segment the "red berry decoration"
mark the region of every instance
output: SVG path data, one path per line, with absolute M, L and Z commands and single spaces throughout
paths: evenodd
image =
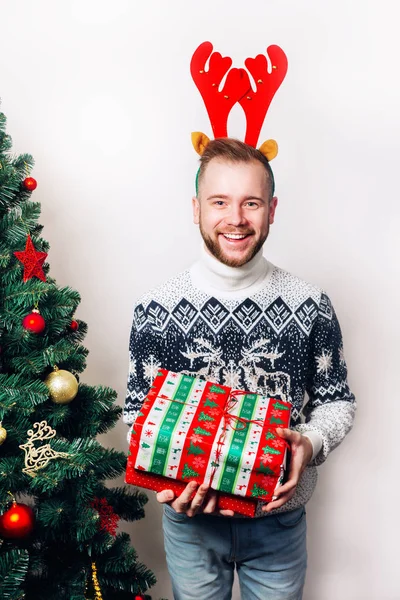
M 44 318 L 40 314 L 38 309 L 33 309 L 31 313 L 25 316 L 22 322 L 23 327 L 28 331 L 32 333 L 38 334 L 42 332 L 45 328 L 46 324 Z
M 14 500 L 12 505 L 0 518 L 0 536 L 4 538 L 21 539 L 28 536 L 33 530 L 35 518 L 32 508 L 24 504 L 17 504 Z
M 79 325 L 77 321 L 76 320 L 72 320 L 70 325 L 70 329 L 74 331 L 77 331 L 79 327 Z
M 34 178 L 30 177 L 28 177 L 24 179 L 23 184 L 25 188 L 29 191 L 33 191 L 35 190 L 37 186 L 37 182 Z

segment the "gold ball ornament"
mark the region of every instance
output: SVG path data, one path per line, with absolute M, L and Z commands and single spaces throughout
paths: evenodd
M 65 370 L 59 369 L 55 367 L 53 372 L 49 374 L 45 380 L 45 383 L 49 389 L 51 400 L 57 404 L 68 404 L 76 397 L 78 390 L 78 382 L 73 374 Z
M 1 421 L 0 423 L 0 445 L 2 445 L 6 439 L 7 437 L 7 430 L 3 427 Z

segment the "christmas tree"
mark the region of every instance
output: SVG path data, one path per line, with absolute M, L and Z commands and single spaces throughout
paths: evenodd
M 209 436 L 211 436 L 211 433 L 207 430 L 204 429 L 200 427 L 196 427 L 195 429 L 194 427 L 194 433 L 198 435 Z
M 201 447 L 196 445 L 191 442 L 190 441 L 190 445 L 187 451 L 187 455 L 194 454 L 196 455 L 203 454 L 206 452 Z
M 199 416 L 198 419 L 200 421 L 214 421 L 215 419 L 203 411 L 202 411 Z
M 31 200 L 37 183 L 30 175 L 34 159 L 29 155 L 12 156 L 11 139 L 6 133 L 4 114 L 0 114 L 0 452 L 0 599 L 69 600 L 99 599 L 132 600 L 143 595 L 156 581 L 152 572 L 138 562 L 136 552 L 130 545 L 129 535 L 116 532 L 119 519 L 130 521 L 142 518 L 147 497 L 136 489 L 128 492 L 124 487 L 106 487 L 105 481 L 123 474 L 126 464 L 125 453 L 103 447 L 95 438 L 113 428 L 122 411 L 116 404 L 116 393 L 108 387 L 85 385 L 80 379 L 88 352 L 82 344 L 88 327 L 74 316 L 80 301 L 79 293 L 68 287 L 60 288 L 49 274 L 49 265 L 46 261 L 49 245 L 41 236 L 42 226 L 38 223 L 40 204 Z
M 185 462 L 184 467 L 182 473 L 182 478 L 185 479 L 192 477 L 198 477 L 199 475 L 199 473 L 194 470 L 186 463 Z

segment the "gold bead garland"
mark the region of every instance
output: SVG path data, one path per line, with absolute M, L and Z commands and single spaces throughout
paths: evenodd
M 102 596 L 100 587 L 97 576 L 97 568 L 94 562 L 92 564 L 92 578 L 93 584 L 95 591 L 95 600 L 102 600 Z
M 94 591 L 94 600 L 103 600 L 100 587 L 98 580 L 97 573 L 97 568 L 95 562 L 91 562 L 91 568 L 92 572 L 91 575 Z M 85 597 L 86 599 L 87 590 L 88 586 L 86 582 L 85 593 Z

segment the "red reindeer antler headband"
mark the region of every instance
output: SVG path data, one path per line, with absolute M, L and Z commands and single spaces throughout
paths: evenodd
M 204 101 L 215 138 L 227 137 L 227 123 L 229 114 L 233 106 L 238 102 L 245 112 L 247 125 L 244 143 L 256 147 L 260 133 L 267 111 L 274 96 L 286 75 L 288 63 L 286 55 L 279 46 L 274 45 L 267 47 L 267 52 L 271 65 L 269 70 L 267 58 L 260 54 L 255 59 L 249 58 L 245 60 L 245 65 L 256 83 L 256 92 L 252 89 L 247 71 L 242 68 L 233 68 L 229 71 L 232 64 L 232 59 L 228 57 L 222 57 L 219 52 L 213 52 L 213 45 L 209 42 L 204 42 L 194 52 L 191 62 L 191 75 Z M 201 155 L 210 140 L 203 132 L 193 132 L 192 137 L 192 142 L 195 149 Z M 271 161 L 278 153 L 278 147 L 275 140 L 267 140 L 258 149 Z M 226 80 L 222 90 L 218 88 L 228 71 Z M 205 64 L 209 58 L 209 69 L 205 71 Z

